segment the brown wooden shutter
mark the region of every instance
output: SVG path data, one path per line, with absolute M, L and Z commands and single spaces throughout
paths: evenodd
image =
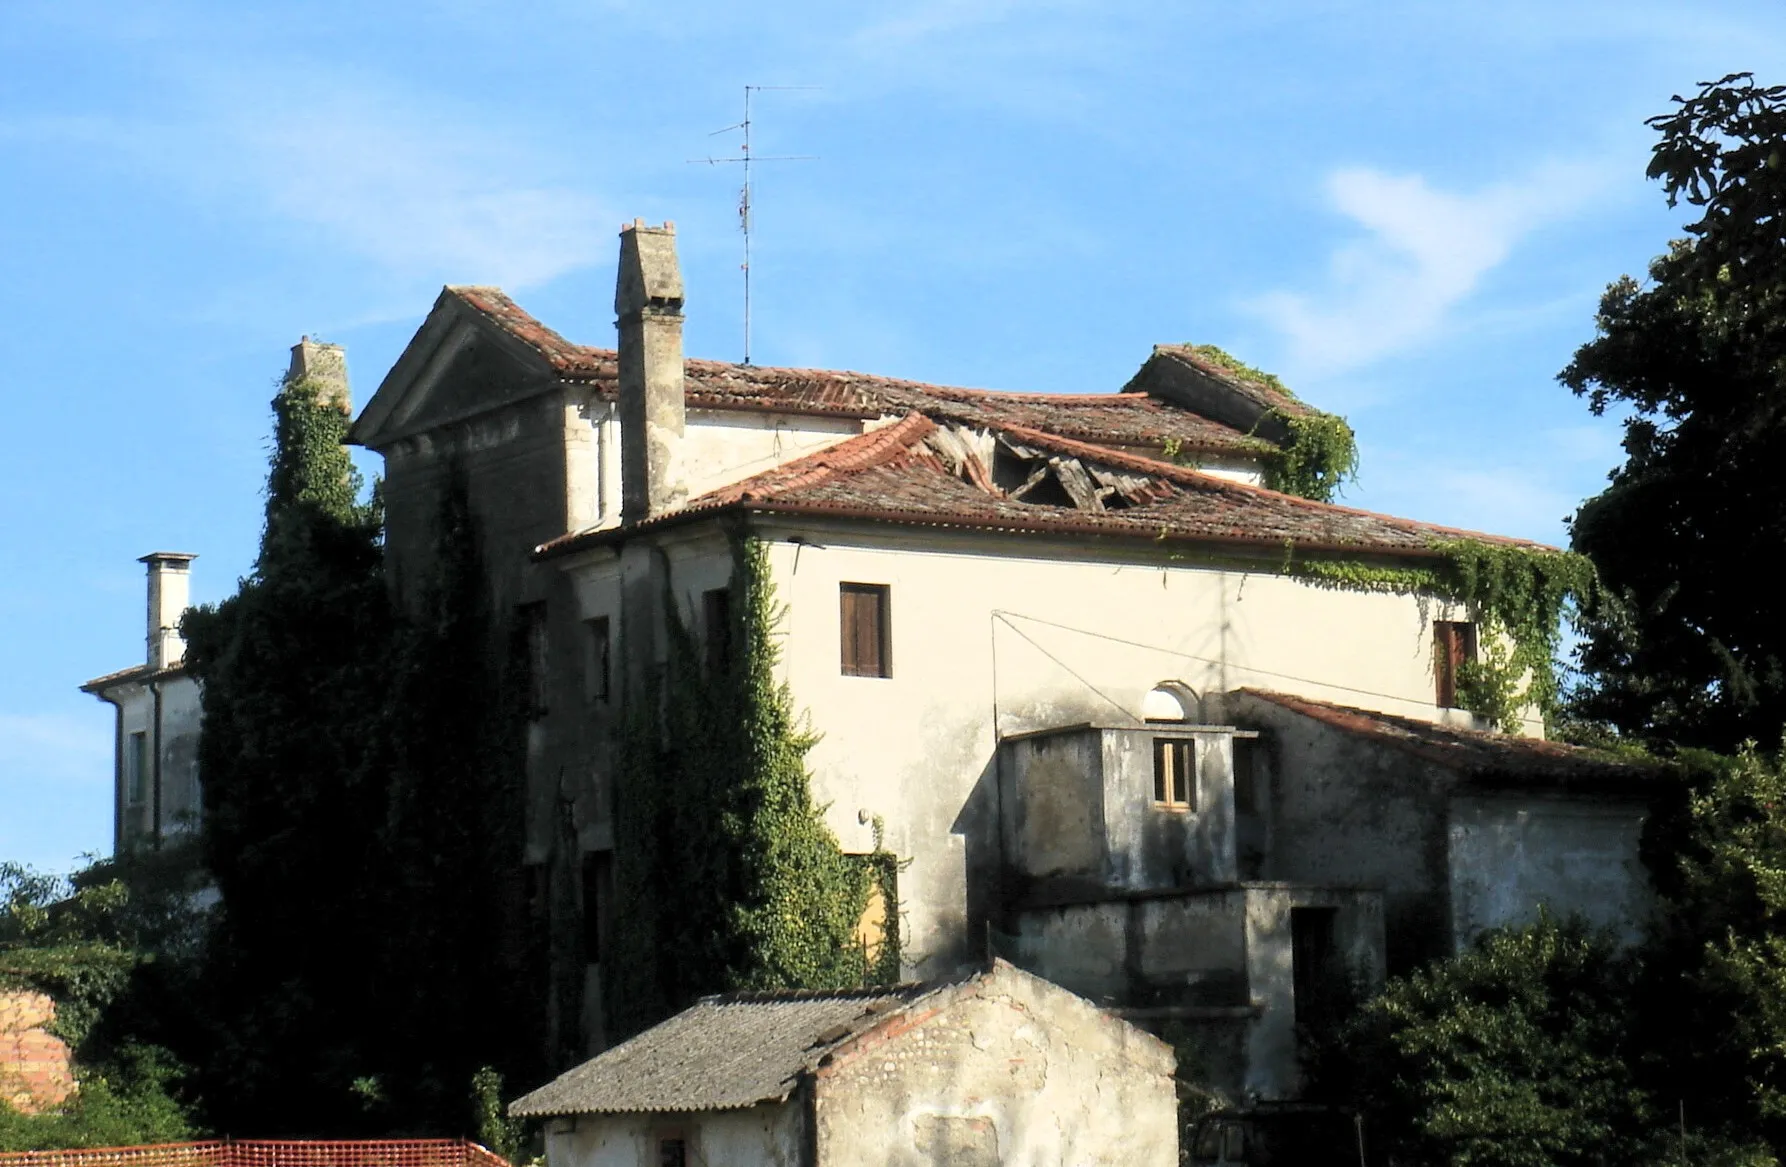
M 888 587 L 881 585 L 844 583 L 840 585 L 840 629 L 841 669 L 844 675 L 875 677 L 890 677 L 888 642 Z
M 1457 682 L 1462 665 L 1476 658 L 1476 628 L 1472 622 L 1438 621 L 1434 625 L 1434 654 L 1435 700 L 1440 707 L 1457 708 Z

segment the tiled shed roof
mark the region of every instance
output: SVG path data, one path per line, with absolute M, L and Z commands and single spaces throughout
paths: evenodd
M 957 388 L 845 371 L 750 366 L 689 358 L 685 363 L 686 404 L 694 409 L 751 410 L 872 419 L 916 410 L 933 417 L 978 425 L 1019 424 L 1076 439 L 1156 450 L 1169 439 L 1188 452 L 1256 454 L 1272 446 L 1234 428 L 1139 393 L 1091 394 L 1019 393 Z M 590 384 L 603 398 L 612 399 L 618 391 L 617 356 L 615 351 L 574 344 L 538 321 L 497 288 L 459 286 L 446 290 L 543 356 L 562 379 Z
M 138 683 L 154 679 L 164 679 L 184 675 L 187 671 L 183 662 L 157 670 L 146 664 L 137 664 L 90 680 L 80 686 L 81 691 L 96 694 L 103 690 L 127 683 Z
M 1452 727 L 1270 691 L 1250 688 L 1239 691 L 1341 731 L 1374 740 L 1431 761 L 1464 776 L 1488 782 L 1525 780 L 1627 784 L 1650 777 L 1659 767 L 1618 758 L 1603 752 L 1536 738 Z
M 857 436 L 692 500 L 684 507 L 643 525 L 663 525 L 725 510 L 846 516 L 897 523 L 1016 532 L 1106 535 L 1155 541 L 1178 540 L 1404 555 L 1431 556 L 1439 541 L 1464 537 L 1542 550 L 1541 544 L 1448 528 L 1305 499 L 1018 426 L 989 431 L 941 426 L 915 410 L 899 422 Z M 564 536 L 539 549 L 548 555 L 622 536 L 627 532 L 611 530 Z M 1029 476 L 1023 487 L 999 486 L 997 478 L 1015 468 Z
M 1261 408 L 1296 416 L 1304 416 L 1317 411 L 1292 394 L 1259 379 L 1242 375 L 1202 354 L 1193 345 L 1155 345 L 1153 351 L 1156 358 L 1177 362 L 1221 383 L 1231 391 L 1248 399 Z M 1128 392 L 1140 392 L 1139 388 L 1131 387 Z
M 525 1117 L 602 1113 L 683 1111 L 740 1108 L 787 1098 L 798 1083 L 799 1074 L 815 1066 L 827 1053 L 932 990 L 934 986 L 906 985 L 862 991 L 751 993 L 711 997 L 577 1067 L 512 1103 L 510 1114 Z

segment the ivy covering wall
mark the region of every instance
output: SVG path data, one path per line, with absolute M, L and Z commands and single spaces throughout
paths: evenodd
M 626 698 L 616 778 L 614 976 L 605 986 L 610 1023 L 617 1033 L 633 1033 L 706 993 L 738 989 L 841 988 L 896 979 L 899 966 L 896 864 L 884 850 L 861 857 L 844 854 L 813 799 L 805 757 L 818 738 L 796 713 L 787 686 L 775 679 L 780 619 L 763 544 L 734 532 L 727 651 L 715 655 L 693 637 L 672 596 L 665 595 L 670 651 L 666 671 Z M 883 901 L 881 936 L 859 935 L 864 914 L 878 889 Z
M 1435 541 L 1436 558 L 1430 566 L 1412 567 L 1327 559 L 1296 561 L 1293 546 L 1288 549 L 1289 572 L 1324 587 L 1430 596 L 1460 605 L 1478 626 L 1480 656 L 1462 667 L 1458 681 L 1459 699 L 1464 707 L 1512 731 L 1519 729 L 1525 709 L 1534 708 L 1548 720 L 1556 711 L 1559 697 L 1558 662 L 1566 606 L 1589 598 L 1596 583 L 1592 564 L 1580 555 L 1468 539 Z

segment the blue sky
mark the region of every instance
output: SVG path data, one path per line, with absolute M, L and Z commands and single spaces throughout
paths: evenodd
M 1562 519 L 1618 459 L 1616 426 L 1595 419 L 1552 378 L 1590 333 L 1599 290 L 1661 250 L 1682 220 L 1642 176 L 1652 135 L 1641 122 L 1699 81 L 1743 69 L 1786 80 L 1786 9 L 1776 3 L 1130 3 L 1125 0 L 950 3 L 315 2 L 4 0 L 0 20 L 0 505 L 10 666 L 0 678 L 0 855 L 56 869 L 109 845 L 110 710 L 77 690 L 83 680 L 142 659 L 142 552 L 194 551 L 197 599 L 226 595 L 255 554 L 271 387 L 300 333 L 346 344 L 358 400 L 368 398 L 444 283 L 496 283 L 572 339 L 609 344 L 616 227 L 633 216 L 676 220 L 689 292 L 689 353 L 740 356 L 736 171 L 686 161 L 732 150 L 744 84 L 815 86 L 758 98 L 756 150 L 819 157 L 758 168 L 755 354 L 757 362 L 843 367 L 965 385 L 1067 391 L 1116 390 L 1158 342 L 1212 342 L 1281 375 L 1307 399 L 1348 416 L 1360 435 L 1364 471 L 1346 501 L 1421 518 L 1562 542 Z

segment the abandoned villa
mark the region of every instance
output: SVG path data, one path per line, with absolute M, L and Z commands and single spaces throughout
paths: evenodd
M 1536 545 L 1362 511 L 1268 489 L 1268 467 L 1311 406 L 1194 348 L 1158 345 L 1117 392 L 1062 394 L 968 390 L 847 372 L 759 367 L 684 358 L 682 285 L 672 226 L 622 230 L 615 351 L 568 342 L 493 287 L 448 287 L 352 426 L 350 440 L 383 456 L 390 586 L 409 598 L 425 577 L 448 482 L 462 482 L 479 535 L 489 596 L 524 629 L 533 678 L 524 864 L 572 898 L 582 915 L 558 1038 L 588 1056 L 609 1049 L 603 931 L 612 915 L 616 742 L 622 713 L 668 655 L 673 625 L 722 654 L 739 538 L 759 544 L 782 617 L 779 674 L 821 738 L 807 757 L 814 798 L 846 853 L 892 852 L 901 973 L 966 1010 L 969 967 L 1071 1014 L 1076 993 L 1128 1025 L 1181 1032 L 1179 1073 L 1228 1094 L 1291 1099 L 1298 1091 L 1297 1030 L 1343 980 L 1370 985 L 1546 907 L 1636 935 L 1650 896 L 1637 851 L 1646 793 L 1643 772 L 1543 738 L 1543 719 L 1527 708 L 1517 733 L 1459 707 L 1459 670 L 1493 640 L 1465 606 L 1433 595 L 1337 586 L 1304 569 L 1313 562 L 1422 569 L 1458 539 L 1542 552 Z M 180 668 L 179 619 L 191 555 L 150 554 L 147 658 L 85 687 L 117 708 L 118 845 L 192 828 L 197 812 L 197 692 Z M 341 350 L 307 340 L 294 350 L 293 371 L 348 392 Z M 1151 1106 L 1166 1049 L 1110 1029 Z M 873 991 L 844 1009 L 789 1009 L 790 1026 L 869 1025 Z M 883 991 L 902 1010 L 918 988 Z

